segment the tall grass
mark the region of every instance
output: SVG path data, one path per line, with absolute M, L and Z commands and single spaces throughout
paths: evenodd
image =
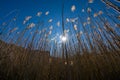
M 106 12 L 99 11 L 93 15 L 91 12 L 92 9 L 95 12 L 92 8 L 88 8 L 87 12 L 84 14 L 87 15 L 87 21 L 81 16 L 78 14 L 77 18 L 73 19 L 70 19 L 69 27 L 69 31 L 67 34 L 66 29 L 67 26 L 64 26 L 68 23 L 64 20 L 64 6 L 63 4 L 62 19 L 62 36 L 66 36 L 67 35 L 69 36 L 67 41 L 59 43 L 58 39 L 51 40 L 51 36 L 55 33 L 52 33 L 54 30 L 51 25 L 49 28 L 44 28 L 44 24 L 41 20 L 36 23 L 36 25 L 32 23 L 28 25 L 22 25 L 25 26 L 21 31 L 17 32 L 16 23 L 14 20 L 16 16 L 11 19 L 10 21 L 6 22 L 6 24 L 1 24 L 0 29 L 0 40 L 1 38 L 0 45 L 0 79 L 3 80 L 119 80 L 120 78 L 120 35 L 119 31 L 120 27 L 119 25 L 120 23 L 119 19 L 115 17 L 112 13 L 110 14 L 108 9 Z M 8 29 L 11 23 L 13 27 L 9 29 Z M 29 18 L 31 18 L 30 15 Z M 104 17 L 107 16 L 107 18 Z M 77 27 L 76 25 L 77 22 Z
M 3 54 L 1 54 L 0 59 L 1 59 L 0 66 L 0 78 L 4 80 L 81 80 L 79 79 L 86 80 L 119 80 L 120 78 L 119 76 L 120 72 L 120 57 L 116 55 L 112 52 L 106 52 L 103 54 L 94 54 L 90 53 L 88 54 L 87 52 L 82 55 L 78 54 L 75 54 L 75 55 L 68 58 L 68 63 L 66 63 L 66 60 L 61 59 L 63 58 L 55 57 L 50 57 L 48 52 L 31 51 L 27 50 L 24 49 L 20 51 L 20 49 L 13 46 L 10 47 L 16 50 L 1 50 L 1 53 L 5 53 Z M 6 52 L 10 51 L 7 54 Z M 4 54 L 6 53 L 6 55 Z M 120 54 L 119 52 L 118 54 Z

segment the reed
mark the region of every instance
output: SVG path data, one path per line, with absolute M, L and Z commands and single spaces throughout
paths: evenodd
M 11 19 L 3 24 L 0 25 L 0 79 L 3 80 L 119 80 L 120 78 L 120 32 L 119 34 L 120 29 L 119 25 L 120 23 L 119 18 L 116 18 L 113 13 L 109 13 L 109 9 L 105 12 L 100 11 L 96 12 L 93 8 L 87 8 L 87 12 L 84 14 L 87 16 L 86 21 L 78 12 L 78 16 L 75 18 L 67 19 L 65 22 L 64 15 L 64 5 L 63 3 L 62 12 L 62 26 L 61 35 L 58 36 L 64 37 L 62 36 L 67 37 L 67 40 L 62 41 L 62 40 L 58 41 L 57 36 L 57 35 L 53 26 L 50 26 L 46 28 L 43 21 L 39 20 L 35 25 L 35 23 L 31 23 L 28 25 L 25 24 L 34 17 L 28 16 L 27 16 L 23 22 L 24 29 L 17 31 L 16 23 L 14 20 L 18 18 L 15 16 Z M 74 12 L 75 8 L 74 4 L 71 12 Z M 45 13 L 46 17 L 49 13 L 49 10 Z M 41 15 L 40 11 L 37 15 L 37 17 Z M 65 25 L 69 25 L 69 30 L 65 29 L 68 27 Z M 54 38 L 50 38 L 55 34 L 56 35 Z M 7 28 L 12 25 L 13 23 L 13 27 Z M 93 11 L 97 13 L 94 13 L 94 14 L 90 11 Z M 52 22 L 51 18 L 48 22 Z M 107 18 L 103 17 L 107 15 Z M 59 27 L 60 23 L 58 23 Z M 108 1 L 107 4 L 109 4 Z

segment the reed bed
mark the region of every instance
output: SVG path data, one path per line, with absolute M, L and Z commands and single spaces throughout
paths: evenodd
M 53 26 L 50 26 L 46 28 L 44 22 L 40 19 L 36 24 L 32 22 L 28 25 L 26 24 L 28 20 L 32 18 L 31 16 L 27 16 L 23 22 L 23 29 L 18 30 L 18 27 L 16 27 L 17 14 L 7 21 L 2 23 L 0 26 L 0 80 L 120 80 L 120 30 L 119 11 L 117 8 L 118 12 L 110 12 L 110 10 L 106 10 L 106 12 L 101 11 L 103 10 L 97 11 L 92 8 L 88 7 L 86 13 L 84 13 L 87 17 L 86 21 L 84 16 L 83 18 L 78 12 L 78 16 L 76 18 L 66 19 L 66 21 L 65 22 L 64 9 L 64 5 L 63 3 L 62 14 L 62 22 L 61 33 L 60 37 L 66 36 L 67 40 L 63 41 L 58 38 L 54 28 Z M 49 11 L 44 14 L 49 15 Z M 56 37 L 52 38 L 55 33 Z M 52 22 L 51 18 L 48 22 Z M 92 11 L 96 12 L 93 15 Z M 104 4 L 106 2 L 103 0 Z M 61 23 L 58 23 L 58 27 L 59 25 Z M 110 3 L 108 2 L 107 2 L 108 5 Z M 71 10 L 74 11 L 74 9 Z M 69 28 L 66 27 L 69 26 Z
M 47 80 L 81 80 L 79 79 L 86 80 L 119 80 L 120 78 L 119 76 L 120 72 L 120 57 L 114 53 L 112 52 L 107 52 L 103 54 L 85 53 L 81 55 L 79 54 L 75 54 L 75 55 L 68 58 L 68 64 L 67 61 L 62 59 L 62 58 L 57 57 L 53 57 L 49 56 L 49 52 L 31 51 L 27 50 L 17 47 L 12 46 L 10 47 L 16 50 L 3 50 L 2 48 L 1 52 L 3 53 L 5 53 L 0 56 L 1 60 L 0 65 L 1 65 L 0 70 L 0 76 L 1 80 L 40 80 L 38 79 Z M 119 52 L 118 50 L 118 54 L 120 54 Z M 10 51 L 9 52 L 9 53 L 6 52 Z

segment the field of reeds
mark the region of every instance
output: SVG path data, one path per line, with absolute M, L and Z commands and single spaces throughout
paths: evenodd
M 101 11 L 96 11 L 95 12 L 93 8 L 88 7 L 86 11 L 82 10 L 84 13 L 85 18 L 78 14 L 78 16 L 73 18 L 66 18 L 65 20 L 64 11 L 64 7 L 62 7 L 62 18 L 61 27 L 59 22 L 58 21 L 57 26 L 50 26 L 44 27 L 46 26 L 42 20 L 37 21 L 39 22 L 34 23 L 29 21 L 31 19 L 35 17 L 36 16 L 27 16 L 23 22 L 22 26 L 24 26 L 22 28 L 16 27 L 17 25 L 16 21 L 18 20 L 17 17 L 18 16 L 17 12 L 13 14 L 17 14 L 16 15 L 11 17 L 7 21 L 3 20 L 3 22 L 0 22 L 0 80 L 120 80 L 120 20 L 119 7 L 113 4 L 108 1 L 102 0 L 104 3 L 116 10 L 118 11 L 116 12 L 105 9 L 105 11 L 99 10 Z M 41 13 L 39 12 L 38 12 L 36 17 L 40 17 Z M 47 11 L 44 15 L 48 16 L 49 12 Z M 75 7 L 75 6 L 74 5 L 72 10 L 74 13 Z M 48 22 L 52 22 L 52 18 Z M 57 30 L 59 33 L 61 34 L 57 34 Z M 91 12 L 93 11 L 96 13 Z M 59 28 L 54 28 L 57 27 Z
M 28 49 L 24 49 L 20 47 L 13 45 L 9 45 L 1 41 L 1 43 L 7 48 L 0 49 L 0 79 L 3 80 L 119 80 L 120 78 L 120 51 L 114 52 L 109 52 L 107 51 L 102 54 L 88 53 L 86 52 L 83 54 L 82 55 L 78 53 L 70 57 L 70 55 L 67 61 L 62 59 L 62 58 L 57 57 L 53 57 L 49 55 L 49 52 L 31 51 Z M 9 47 L 11 48 L 8 48 Z

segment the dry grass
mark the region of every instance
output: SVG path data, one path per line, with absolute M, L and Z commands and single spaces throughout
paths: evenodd
M 44 52 L 36 51 L 30 51 L 26 49 L 19 47 L 14 46 L 16 45 L 9 45 L 3 43 L 4 45 L 8 45 L 3 49 L 0 49 L 0 79 L 3 80 L 119 80 L 120 78 L 119 73 L 120 75 L 120 56 L 117 56 L 120 54 L 118 50 L 118 55 L 115 55 L 115 53 L 109 52 L 107 52 L 103 54 L 98 54 L 88 53 L 80 55 L 81 54 L 77 54 L 68 58 L 68 62 L 66 65 L 66 61 L 60 58 L 52 57 L 51 57 Z M 10 49 L 8 48 L 7 47 L 11 47 Z

